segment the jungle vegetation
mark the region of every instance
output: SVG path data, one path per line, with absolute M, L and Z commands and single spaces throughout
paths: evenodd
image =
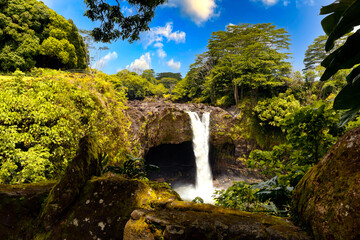
M 284 210 L 291 190 L 310 167 L 319 162 L 321 158 L 344 132 L 360 125 L 360 103 L 359 99 L 360 53 L 360 30 L 352 32 L 354 27 L 360 24 L 358 13 L 360 1 L 338 1 L 321 9 L 321 14 L 329 14 L 322 23 L 326 35 L 317 37 L 305 52 L 303 72 L 293 71 L 289 58 L 290 35 L 284 30 L 270 23 L 229 25 L 225 31 L 214 32 L 208 42 L 207 50 L 199 55 L 184 78 L 178 73 L 156 73 L 152 70 L 146 70 L 141 74 L 124 70 L 112 75 L 93 70 L 91 74 L 73 74 L 52 69 L 86 68 L 88 56 L 84 41 L 73 22 L 62 17 L 37 0 L 10 0 L 0 2 L 0 71 L 4 73 L 0 77 L 0 183 L 22 183 L 35 182 L 59 177 L 77 150 L 79 139 L 89 132 L 93 133 L 111 164 L 121 164 L 133 151 L 128 135 L 130 120 L 125 114 L 126 102 L 130 100 L 143 100 L 147 98 L 163 98 L 168 101 L 203 103 L 235 110 L 239 123 L 237 130 L 242 137 L 253 144 L 253 150 L 241 159 L 250 168 L 259 169 L 264 178 L 269 180 L 255 186 L 237 182 L 229 191 L 218 192 L 217 204 L 249 210 L 263 208 L 260 202 L 273 201 L 269 206 Z M 131 4 L 139 6 L 139 15 L 128 17 L 121 16 L 119 5 L 100 4 L 96 0 L 85 0 L 88 7 L 86 14 L 91 20 L 101 20 L 102 26 L 91 33 L 96 40 L 106 42 L 119 38 L 135 41 L 141 31 L 146 30 L 156 7 L 165 0 L 148 1 L 145 5 L 142 1 L 127 1 Z M 130 27 L 139 22 L 143 23 L 137 28 Z M 242 201 L 237 198 L 240 193 L 244 196 Z M 117 25 L 120 29 L 114 30 Z
M 34 67 L 38 67 L 58 69 L 69 69 L 73 68 L 86 69 L 86 51 L 84 42 L 72 20 L 66 20 L 55 12 L 36 0 L 9 0 L 0 2 L 0 71 L 5 72 L 12 72 L 19 68 L 22 71 L 28 71 Z

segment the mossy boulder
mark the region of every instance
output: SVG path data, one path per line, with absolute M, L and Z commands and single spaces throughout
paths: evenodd
M 102 170 L 102 166 L 100 162 L 100 150 L 96 141 L 92 136 L 85 136 L 80 139 L 79 146 L 76 157 L 71 161 L 66 170 L 65 173 L 51 191 L 48 197 L 41 215 L 42 224 L 45 229 L 48 230 L 54 225 L 58 224 L 60 218 L 66 211 L 76 200 L 80 192 L 88 180 L 93 176 L 99 176 Z
M 148 210 L 141 209 L 133 211 L 131 215 L 131 219 L 127 222 L 124 233 L 124 240 L 135 240 L 140 239 L 144 240 L 163 239 L 178 240 L 209 239 L 307 239 L 307 236 L 292 224 L 284 219 L 267 215 L 251 213 L 227 209 L 206 204 L 202 205 L 190 202 L 181 202 L 175 201 L 165 205 L 162 209 Z
M 162 184 L 149 181 L 133 180 L 115 176 L 111 177 L 95 177 L 88 181 L 80 193 L 75 203 L 69 207 L 58 220 L 58 224 L 53 226 L 48 231 L 37 234 L 36 239 L 46 239 L 50 240 L 65 239 L 122 239 L 125 225 L 129 218 L 132 211 L 136 209 L 152 209 L 157 206 L 179 199 L 179 195 L 166 184 Z
M 292 203 L 294 212 L 298 217 L 300 222 L 310 230 L 316 239 L 341 239 L 345 240 L 360 239 L 360 128 L 357 128 L 344 135 L 330 150 L 319 163 L 311 169 L 302 179 L 294 190 Z
M 28 184 L 12 185 L 0 184 L 0 239 L 12 240 L 13 239 L 30 239 L 36 229 L 36 220 L 41 210 L 42 204 L 48 195 L 51 188 L 55 185 L 54 181 L 49 182 Z

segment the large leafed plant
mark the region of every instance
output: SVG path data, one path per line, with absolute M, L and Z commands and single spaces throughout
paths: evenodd
M 333 52 L 323 60 L 322 64 L 326 69 L 321 78 L 322 81 L 326 81 L 337 72 L 341 69 L 353 69 L 347 77 L 347 84 L 335 98 L 334 108 L 340 110 L 347 110 L 341 120 L 341 124 L 344 125 L 356 115 L 360 109 L 360 66 L 358 65 L 360 62 L 360 29 L 349 36 L 344 44 Z M 331 51 L 334 47 L 336 41 L 346 34 L 353 32 L 360 23 L 360 0 L 338 0 L 331 4 L 323 7 L 322 6 L 320 14 L 329 15 L 322 20 L 322 26 L 328 37 L 325 47 L 326 51 Z

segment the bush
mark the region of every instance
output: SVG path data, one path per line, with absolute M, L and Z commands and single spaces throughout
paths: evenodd
M 68 162 L 72 160 L 77 150 L 79 139 L 89 132 L 93 132 L 103 150 L 108 153 L 114 161 L 120 160 L 129 150 L 129 144 L 127 136 L 128 121 L 123 112 L 125 99 L 123 93 L 116 93 L 110 84 L 103 80 L 103 76 L 88 76 L 58 72 L 56 77 L 48 76 L 24 79 L 18 77 L 0 81 L 0 183 L 11 183 L 34 182 L 55 178 L 61 174 Z
M 262 211 L 266 210 L 265 205 L 259 201 L 259 199 L 254 194 L 258 191 L 250 185 L 245 182 L 242 181 L 238 182 L 234 182 L 233 185 L 226 190 L 216 190 L 214 200 L 215 198 L 215 205 L 247 211 Z

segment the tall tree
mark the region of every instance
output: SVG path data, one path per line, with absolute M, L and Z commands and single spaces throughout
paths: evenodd
M 87 7 L 87 9 L 84 15 L 93 21 L 100 21 L 100 27 L 94 28 L 92 34 L 96 41 L 109 42 L 120 38 L 123 40 L 127 39 L 131 42 L 139 39 L 139 34 L 143 31 L 149 30 L 149 23 L 154 16 L 156 7 L 168 0 L 130 0 L 124 1 L 116 0 L 114 5 L 110 4 L 110 3 L 115 1 L 106 0 L 84 0 Z M 124 13 L 124 9 L 128 6 L 124 3 L 127 2 L 130 8 L 134 8 L 135 15 L 128 15 Z
M 308 70 L 315 70 L 316 67 L 321 64 L 321 62 L 333 51 L 326 52 L 325 49 L 325 45 L 328 38 L 328 36 L 326 35 L 322 35 L 316 38 L 315 38 L 312 44 L 308 46 L 308 47 L 305 53 L 305 57 L 303 61 L 305 66 L 303 70 L 304 75 Z M 340 39 L 334 44 L 336 44 L 336 48 L 340 47 L 345 42 L 346 38 L 346 36 Z
M 273 24 L 242 24 L 240 25 L 229 25 L 225 31 L 214 32 L 207 47 L 208 51 L 198 57 L 187 76 L 189 78 L 195 78 L 198 83 L 199 79 L 203 88 L 202 93 L 210 99 L 212 103 L 223 105 L 223 103 L 236 103 L 244 96 L 246 90 L 255 100 L 261 91 L 268 94 L 275 87 L 283 86 L 289 78 L 291 67 L 290 63 L 285 60 L 290 56 L 286 51 L 289 47 L 289 37 L 284 29 L 277 29 Z
M 305 66 L 303 70 L 304 75 L 310 69 L 314 70 L 316 66 L 320 64 L 325 58 L 327 54 L 325 50 L 325 44 L 327 39 L 327 35 L 321 35 L 315 39 L 311 45 L 309 45 L 305 53 L 305 57 L 303 61 Z

